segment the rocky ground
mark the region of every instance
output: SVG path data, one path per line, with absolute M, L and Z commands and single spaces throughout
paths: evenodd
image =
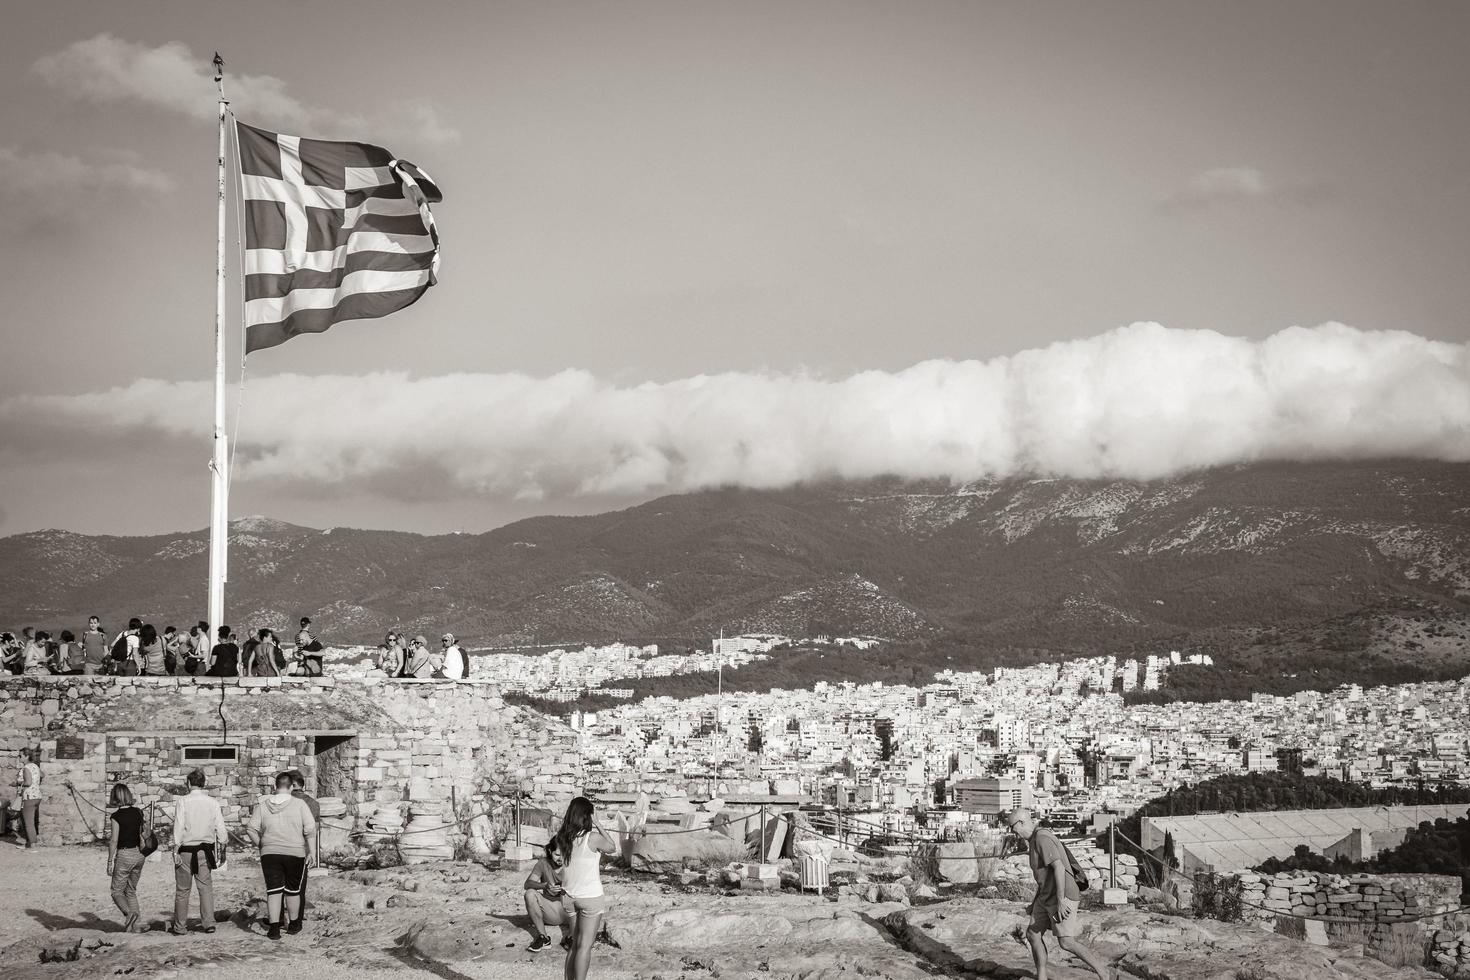
M 460 863 L 314 875 L 310 891 L 315 903 L 304 934 L 272 943 L 254 921 L 263 889 L 257 862 L 239 857 L 216 882 L 219 931 L 176 938 L 162 931 L 173 898 L 170 867 L 151 862 L 144 872 L 140 896 L 153 931 L 125 935 L 108 895 L 104 851 L 92 847 L 44 848 L 31 853 L 0 845 L 0 974 L 8 980 L 90 980 L 103 977 L 170 978 L 206 970 L 217 980 L 288 974 L 313 980 L 337 980 L 377 971 L 418 971 L 446 980 L 560 977 L 560 952 L 526 953 L 529 936 L 521 903 L 521 874 Z M 873 903 L 786 891 L 752 893 L 613 871 L 604 876 L 612 910 L 608 939 L 594 953 L 592 976 L 628 980 L 728 978 L 826 980 L 889 977 L 904 980 L 941 976 L 1004 978 L 1032 976 L 1030 957 L 1012 933 L 1025 922 L 1020 903 L 969 897 L 908 903 Z M 1346 980 L 1432 978 L 1425 970 L 1392 968 L 1350 950 L 1320 948 L 1270 934 L 1255 926 L 1230 925 L 1132 908 L 1085 912 L 1086 941 L 1105 953 L 1127 980 Z M 1058 958 L 1049 975 L 1060 980 L 1093 976 L 1067 957 Z M 43 954 L 69 956 L 76 950 L 75 961 L 43 962 Z

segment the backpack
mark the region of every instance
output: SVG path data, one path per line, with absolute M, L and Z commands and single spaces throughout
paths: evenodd
M 124 632 L 119 634 L 114 641 L 110 651 L 110 659 L 120 663 L 129 660 L 128 641 L 128 634 Z
M 1071 874 L 1077 886 L 1079 893 L 1088 891 L 1091 886 L 1085 871 L 1067 845 L 1058 838 L 1058 842 L 1066 853 L 1068 860 Z
M 1051 834 L 1052 837 L 1065 853 L 1068 861 L 1070 874 L 1077 886 L 1079 893 L 1089 890 L 1090 885 L 1085 871 L 1067 845 L 1055 834 Z M 1038 828 L 1037 833 L 1051 833 L 1044 829 Z
M 469 679 L 471 675 L 471 661 L 466 650 L 461 646 L 455 643 L 455 647 L 459 652 L 463 667 L 461 679 Z

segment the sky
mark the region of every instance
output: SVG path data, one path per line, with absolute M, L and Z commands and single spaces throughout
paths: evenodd
M 207 62 L 217 48 L 227 60 L 226 90 L 241 121 L 290 133 L 379 143 L 426 169 L 442 187 L 440 280 L 417 305 L 381 320 L 348 322 L 251 356 L 239 408 L 231 509 L 313 525 L 480 531 L 530 514 L 595 512 L 683 489 L 892 474 L 959 481 L 1020 473 L 1149 479 L 1225 462 L 1402 454 L 1470 460 L 1470 58 L 1470 5 L 1447 3 L 1266 2 L 536 3 L 350 3 L 132 3 L 54 3 L 12 12 L 0 42 L 0 281 L 0 535 L 53 526 L 94 533 L 159 533 L 207 524 L 215 237 L 215 105 Z

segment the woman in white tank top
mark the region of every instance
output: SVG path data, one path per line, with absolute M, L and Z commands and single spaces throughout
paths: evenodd
M 588 974 L 592 948 L 598 934 L 606 907 L 600 875 L 600 859 L 602 854 L 616 855 L 620 849 L 613 837 L 596 824 L 592 802 L 583 796 L 571 800 L 553 843 L 563 859 L 562 889 L 573 905 L 574 917 L 572 940 L 565 965 L 564 980 L 585 980 Z

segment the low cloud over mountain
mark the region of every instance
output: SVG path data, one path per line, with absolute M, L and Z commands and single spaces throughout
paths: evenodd
M 1257 461 L 1400 457 L 1470 461 L 1470 345 L 1435 342 L 1401 331 L 1364 331 L 1337 324 L 1287 329 L 1260 341 L 1139 322 L 1101 335 L 984 361 L 927 361 L 898 372 L 869 371 L 834 380 L 810 374 L 728 373 L 622 387 L 574 369 L 541 379 L 520 374 L 460 374 L 419 379 L 392 372 L 362 376 L 274 376 L 250 380 L 236 457 L 237 479 L 349 489 L 405 499 L 485 495 L 522 499 L 644 495 L 719 486 L 773 488 L 823 478 L 862 479 L 885 475 L 957 482 L 1022 475 L 1150 480 L 1217 465 Z M 197 440 L 209 423 L 209 383 L 139 380 L 114 390 L 74 395 L 14 396 L 0 402 L 0 441 L 14 453 L 123 452 L 167 438 Z

